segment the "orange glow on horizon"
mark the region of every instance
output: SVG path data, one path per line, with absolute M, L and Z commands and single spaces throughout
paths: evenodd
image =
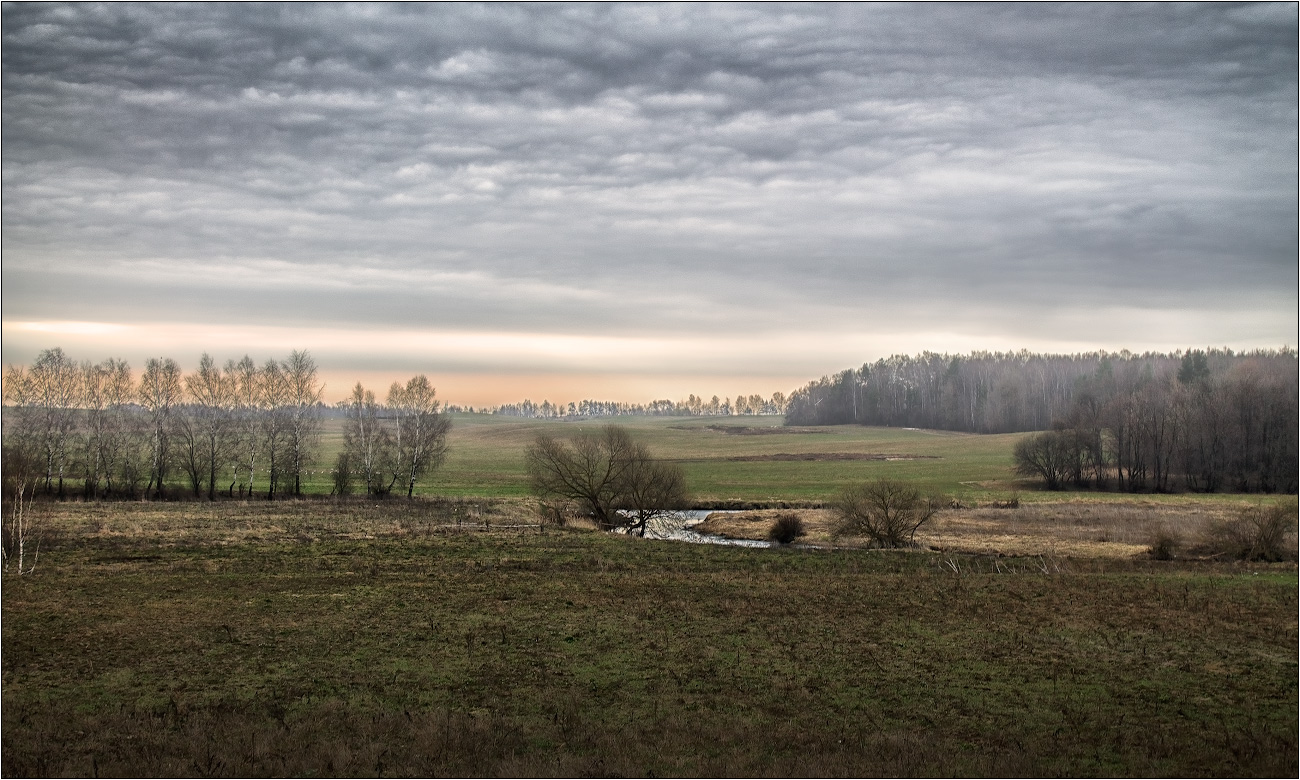
M 810 376 L 735 375 L 634 375 L 531 373 L 525 374 L 424 372 L 437 391 L 437 396 L 443 403 L 479 408 L 529 400 L 539 404 L 546 399 L 554 404 L 593 400 L 644 404 L 661 399 L 680 402 L 692 394 L 707 399 L 715 394 L 721 399 L 758 394 L 768 399 L 776 390 L 786 394 L 806 384 Z M 393 382 L 404 382 L 415 374 L 403 375 L 393 371 L 322 371 L 321 376 L 326 385 L 325 402 L 334 403 L 347 397 L 358 381 L 382 400 Z

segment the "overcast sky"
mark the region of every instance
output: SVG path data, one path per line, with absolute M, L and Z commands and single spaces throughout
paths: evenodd
M 26 363 L 42 348 L 59 345 L 77 359 L 169 355 L 191 370 L 201 354 L 262 359 L 306 347 L 326 371 L 334 399 L 359 378 L 378 385 L 423 371 L 452 403 L 664 397 L 785 391 L 827 372 L 902 352 L 1028 349 L 1047 351 L 1296 346 L 1297 330 L 1297 5 L 1256 5 L 392 5 L 5 5 L 3 12 L 3 360 Z

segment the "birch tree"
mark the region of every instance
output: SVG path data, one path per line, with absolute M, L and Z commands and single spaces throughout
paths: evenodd
M 424 374 L 411 378 L 404 387 L 396 382 L 390 387 L 388 405 L 397 422 L 395 448 L 397 470 L 394 476 L 399 476 L 407 489 L 407 498 L 412 497 L 414 486 L 418 480 L 441 464 L 446 454 L 446 438 L 451 425 L 449 417 L 440 413 L 435 391 Z
M 247 496 L 253 496 L 255 470 L 259 448 L 259 412 L 262 401 L 261 388 L 261 376 L 252 358 L 246 355 L 237 363 L 229 359 L 223 370 L 232 392 L 234 440 L 233 447 L 236 453 L 235 482 L 240 472 L 246 472 L 248 477 Z M 244 496 L 244 486 L 240 484 L 240 495 Z M 231 496 L 234 488 L 232 483 Z
M 6 373 L 4 393 L 6 401 L 12 404 L 17 437 L 24 439 L 32 450 L 38 453 L 44 467 L 44 490 L 49 493 L 57 480 L 59 496 L 64 495 L 64 481 L 69 465 L 70 446 L 76 429 L 82 390 L 80 368 L 58 348 L 41 351 L 30 369 L 12 368 Z
M 156 496 L 161 496 L 171 455 L 169 451 L 175 408 L 182 400 L 181 372 L 175 361 L 169 358 L 150 358 L 146 364 L 138 392 L 138 398 L 148 420 L 151 452 L 149 486 Z
M 225 462 L 233 446 L 235 395 L 235 377 L 221 372 L 209 354 L 203 353 L 198 370 L 185 378 L 186 391 L 192 404 L 190 416 L 195 434 L 201 444 L 202 463 L 207 467 L 208 500 L 214 500 L 218 467 Z
M 289 387 L 281 364 L 271 358 L 264 365 L 258 376 L 259 403 L 258 428 L 261 435 L 262 451 L 267 460 L 267 475 L 268 481 L 267 500 L 273 499 L 278 489 L 286 457 L 286 442 L 290 429 Z
M 282 365 L 286 396 L 286 452 L 288 459 L 286 465 L 293 482 L 293 495 L 301 495 L 301 485 L 302 475 L 312 460 L 319 435 L 319 405 L 325 388 L 319 383 L 317 366 L 308 352 L 295 350 Z
M 346 410 L 346 420 L 344 428 L 344 448 L 348 455 L 349 467 L 362 478 L 368 495 L 383 492 L 383 467 L 389 456 L 392 445 L 392 439 L 387 430 L 382 416 L 383 406 L 377 402 L 373 391 L 366 390 L 359 381 L 353 388 Z M 390 488 L 393 480 L 388 480 Z

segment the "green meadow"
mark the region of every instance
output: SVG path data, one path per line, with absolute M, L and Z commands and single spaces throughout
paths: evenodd
M 1002 499 L 1018 493 L 1022 501 L 1084 499 L 1091 501 L 1126 502 L 1134 497 L 1097 491 L 1040 492 L 1037 482 L 1015 476 L 1011 454 L 1015 441 L 1026 434 L 981 435 L 936 431 L 858 426 L 784 427 L 780 416 L 680 418 L 631 417 L 589 421 L 544 421 L 476 414 L 456 414 L 453 419 L 446 462 L 416 488 L 423 495 L 459 497 L 522 498 L 529 496 L 524 451 L 539 432 L 561 437 L 594 431 L 609 423 L 626 426 L 658 456 L 682 464 L 692 496 L 705 507 L 729 501 L 757 503 L 817 503 L 827 501 L 846 485 L 879 477 L 891 477 L 914 483 L 926 492 L 950 496 L 968 504 Z M 342 445 L 342 420 L 326 421 L 318 463 L 306 485 L 309 492 L 329 494 L 329 466 Z M 1240 495 L 1196 495 L 1196 501 L 1237 503 Z M 1190 499 L 1186 495 L 1150 495 L 1142 500 L 1171 503 Z
M 982 436 L 941 432 L 853 426 L 814 428 L 783 428 L 780 417 L 670 418 L 633 417 L 591 421 L 543 421 L 485 415 L 454 414 L 446 463 L 416 489 L 425 494 L 452 496 L 526 497 L 529 489 L 523 453 L 539 432 L 564 437 L 594 431 L 609 423 L 626 426 L 658 456 L 681 464 L 693 495 L 701 501 L 822 502 L 849 482 L 887 475 L 918 483 L 930 491 L 973 497 L 1008 491 L 1013 478 L 1011 450 L 1018 435 Z M 330 420 L 325 427 L 318 466 L 308 487 L 314 492 L 329 492 L 328 465 L 342 444 L 342 421 Z M 892 457 L 898 460 L 833 459 L 835 455 Z M 802 460 L 771 460 L 782 455 L 811 456 Z

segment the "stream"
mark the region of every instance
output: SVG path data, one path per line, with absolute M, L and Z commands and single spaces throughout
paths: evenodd
M 691 529 L 696 525 L 702 522 L 712 513 L 725 510 L 682 510 L 652 521 L 646 528 L 645 538 L 674 540 L 700 544 L 714 544 L 718 545 L 765 548 L 771 546 L 768 541 L 729 538 L 712 534 L 699 533 Z

